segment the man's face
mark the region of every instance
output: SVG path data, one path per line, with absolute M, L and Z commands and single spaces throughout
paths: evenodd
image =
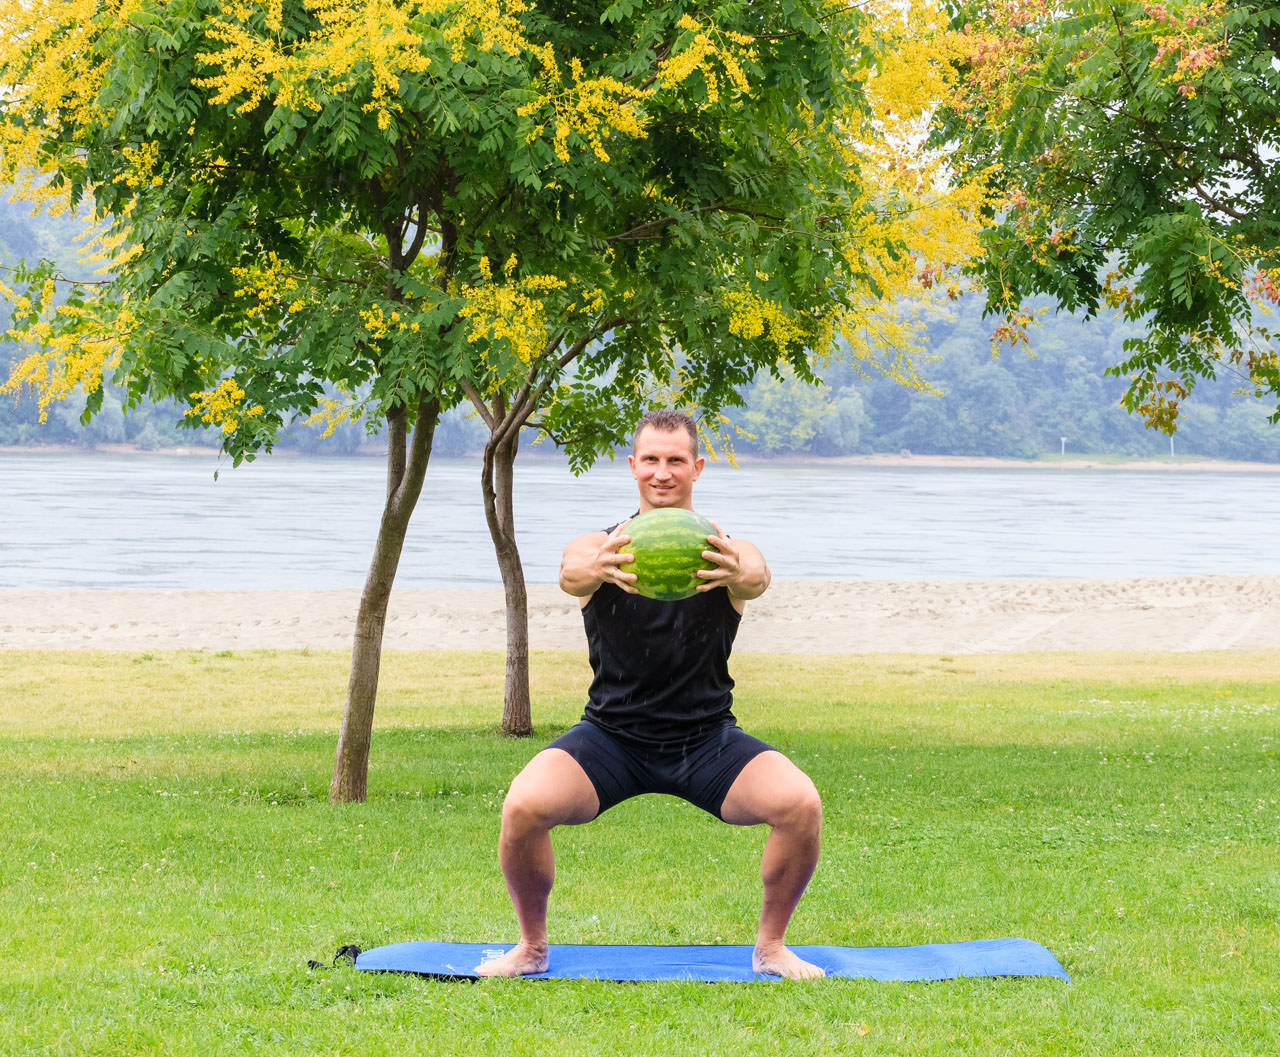
M 704 466 L 704 458 L 695 457 L 691 437 L 682 429 L 667 432 L 646 425 L 637 437 L 634 453 L 628 456 L 629 464 L 638 486 L 641 512 L 656 508 L 672 507 L 692 509 L 692 487 Z

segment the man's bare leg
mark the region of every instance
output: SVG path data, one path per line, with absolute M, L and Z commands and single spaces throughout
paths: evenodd
M 564 750 L 549 747 L 533 758 L 512 783 L 504 802 L 499 847 L 499 861 L 517 917 L 521 937 L 515 947 L 501 958 L 476 967 L 480 976 L 516 976 L 546 971 L 548 963 L 547 906 L 554 879 L 554 858 L 550 830 L 558 825 L 584 823 L 594 818 L 600 808 L 594 787 L 578 763 Z
M 763 897 L 753 961 L 753 970 L 794 979 L 808 979 L 825 975 L 822 969 L 799 958 L 784 945 L 784 933 L 816 866 L 820 849 L 821 801 L 812 781 L 781 753 L 771 750 L 753 758 L 734 781 L 720 811 L 725 822 L 738 825 L 768 824 L 772 829 L 765 843 L 762 864 Z

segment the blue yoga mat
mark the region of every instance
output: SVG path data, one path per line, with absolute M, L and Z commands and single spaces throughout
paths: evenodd
M 1027 939 L 1007 938 L 897 947 L 854 947 L 815 945 L 789 945 L 802 958 L 825 969 L 827 976 L 895 981 L 925 981 L 964 977 L 1047 976 L 1070 979 L 1055 957 L 1043 946 Z M 755 973 L 751 966 L 751 945 L 646 946 L 608 945 L 551 945 L 549 971 L 527 978 L 592 979 L 621 981 L 690 980 L 716 982 L 775 980 L 779 978 Z M 507 952 L 511 944 L 473 944 L 417 941 L 388 945 L 361 952 L 354 963 L 357 970 L 402 972 L 442 978 L 477 978 L 476 967 Z

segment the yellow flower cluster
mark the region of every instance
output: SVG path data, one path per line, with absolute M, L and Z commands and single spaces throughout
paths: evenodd
M 209 32 L 222 46 L 198 57 L 216 71 L 196 83 L 213 91 L 214 104 L 238 103 L 237 110 L 244 114 L 269 97 L 274 104 L 298 111 L 320 111 L 319 91 L 341 93 L 355 87 L 358 69 L 371 71 L 370 99 L 362 109 L 376 113 L 379 128 L 388 128 L 394 114 L 402 109 L 396 100 L 402 75 L 425 72 L 431 60 L 422 53 L 422 35 L 414 20 L 423 15 L 448 13 L 471 25 L 492 18 L 492 5 L 473 0 L 427 0 L 415 6 L 388 0 L 306 0 L 305 8 L 324 28 L 302 44 L 281 41 L 276 36 L 260 34 L 253 21 L 261 5 L 250 0 L 231 0 Z M 279 33 L 281 16 L 279 0 L 267 0 L 267 29 Z M 464 16 L 472 8 L 470 20 Z
M 129 243 L 123 234 L 103 231 L 95 231 L 85 239 L 81 253 L 81 262 L 90 265 L 97 265 L 96 274 L 109 275 L 119 272 L 134 258 L 142 253 L 142 245 L 135 243 Z
M 726 291 L 722 297 L 731 314 L 729 326 L 731 333 L 748 340 L 758 338 L 768 332 L 768 337 L 780 351 L 805 343 L 809 335 L 806 328 L 792 316 L 788 315 L 781 307 L 752 291 Z
M 407 331 L 417 333 L 421 327 L 418 321 L 404 318 L 399 310 L 394 309 L 388 312 L 380 305 L 375 304 L 372 308 L 359 310 L 359 314 L 369 339 L 375 341 L 382 339 L 393 331 Z
M 585 141 L 587 148 L 602 161 L 610 160 L 606 142 L 613 136 L 643 137 L 647 132 L 643 104 L 663 91 L 677 90 L 696 72 L 701 72 L 707 90 L 707 106 L 719 99 L 721 78 L 725 78 L 736 92 L 745 93 L 751 89 L 742 62 L 755 60 L 749 36 L 702 26 L 686 13 L 676 25 L 685 35 L 672 55 L 660 64 L 652 84 L 643 88 L 606 76 L 586 76 L 581 62 L 575 58 L 570 63 L 570 79 L 567 83 L 550 47 L 526 47 L 540 59 L 546 88 L 536 99 L 520 108 L 519 115 L 547 114 L 529 133 L 529 140 L 540 139 L 550 128 L 553 148 L 561 162 L 571 161 L 570 138 L 575 134 Z
M 0 184 L 14 185 L 33 199 L 62 204 L 63 195 L 41 178 L 46 162 L 40 144 L 63 128 L 71 139 L 76 129 L 103 119 L 97 99 L 105 68 L 94 47 L 108 21 L 101 17 L 99 0 L 8 0 L 0 5 L 0 79 L 5 85 L 3 106 L 11 118 L 0 123 Z
M 213 389 L 194 392 L 189 395 L 196 403 L 184 413 L 188 417 L 198 417 L 207 425 L 218 425 L 225 434 L 233 434 L 243 421 L 264 414 L 264 408 L 259 404 L 245 406 L 246 393 L 233 378 L 222 379 Z
M 378 304 L 369 309 L 360 310 L 359 314 L 364 325 L 366 332 L 373 341 L 386 336 L 390 328 L 388 318 Z
M 23 333 L 23 339 L 43 341 L 40 351 L 31 354 L 14 365 L 8 379 L 0 388 L 0 393 L 18 394 L 25 386 L 36 395 L 40 423 L 46 422 L 50 407 L 78 392 L 89 394 L 100 388 L 104 374 L 118 362 L 119 346 L 113 335 L 97 336 L 90 333 L 62 334 L 39 333 L 47 324 Z
M 426 5 L 439 13 L 445 13 L 443 39 L 451 45 L 451 56 L 454 62 L 462 62 L 466 59 L 468 38 L 475 37 L 481 52 L 503 51 L 514 56 L 530 53 L 540 56 L 544 64 L 555 62 L 552 50 L 549 45 L 537 45 L 527 39 L 517 16 L 529 9 L 529 5 L 519 0 L 453 0 L 453 2 Z
M 152 140 L 137 147 L 126 147 L 121 151 L 126 163 L 125 178 L 126 186 L 135 191 L 148 186 L 160 186 L 164 180 L 155 173 L 159 162 L 159 145 Z
M 918 365 L 927 335 L 922 322 L 905 311 L 899 302 L 868 298 L 864 303 L 838 320 L 836 329 L 848 350 L 847 357 L 861 375 L 869 375 L 869 367 L 906 387 L 926 392 L 937 391 L 920 375 Z
M 287 301 L 299 288 L 299 280 L 288 272 L 285 264 L 274 251 L 270 251 L 252 266 L 231 268 L 232 275 L 241 284 L 235 291 L 235 296 L 253 299 L 256 303 L 249 307 L 246 313 L 250 318 L 261 315 L 268 310 Z M 297 311 L 301 304 L 296 301 L 290 301 L 289 311 Z
M 330 397 L 322 397 L 316 410 L 304 420 L 304 424 L 311 426 L 325 426 L 319 435 L 321 439 L 331 436 L 339 425 L 359 419 L 359 411 L 350 401 L 342 402 Z
M 573 132 L 585 139 L 590 150 L 602 161 L 609 161 L 609 155 L 605 145 L 607 136 L 621 135 L 639 138 L 645 135 L 638 106 L 640 95 L 627 85 L 611 77 L 585 77 L 581 63 L 576 58 L 570 63 L 573 84 L 552 90 L 517 111 L 522 117 L 548 109 L 551 114 L 529 133 L 530 142 L 543 135 L 548 125 L 553 125 L 553 147 L 558 158 L 564 162 L 570 161 L 569 138 Z M 552 67 L 558 77 L 558 67 Z
M 0 393 L 16 395 L 26 387 L 36 396 L 40 422 L 46 422 L 50 406 L 77 393 L 91 394 L 100 388 L 105 374 L 119 366 L 122 341 L 135 320 L 132 312 L 125 306 L 113 306 L 105 313 L 91 300 L 81 305 L 55 303 L 56 285 L 54 279 L 45 279 L 35 301 L 0 282 L 0 299 L 11 302 L 15 325 L 4 333 L 6 337 L 17 342 L 34 346 L 36 350 L 13 364 L 7 379 L 0 387 Z
M 412 5 L 395 0 L 304 0 L 305 8 L 323 28 L 302 43 L 278 39 L 282 27 L 281 0 L 267 0 L 264 21 L 269 32 L 263 35 L 254 21 L 264 5 L 258 0 L 231 0 L 215 20 L 209 34 L 221 46 L 198 57 L 214 71 L 196 83 L 213 91 L 214 104 L 236 103 L 238 112 L 247 113 L 264 100 L 297 111 L 320 112 L 324 95 L 346 93 L 367 82 L 369 99 L 362 107 L 366 113 L 376 113 L 378 127 L 385 130 L 403 109 L 398 99 L 402 76 L 425 73 L 432 61 L 424 49 L 423 21 L 436 23 L 455 63 L 465 62 L 472 47 L 484 52 L 503 51 L 511 55 L 534 54 L 546 65 L 555 63 L 549 46 L 535 44 L 525 37 L 518 15 L 528 8 L 522 0 L 420 0 Z
M 669 89 L 680 87 L 695 71 L 701 71 L 706 87 L 708 105 L 718 101 L 720 90 L 719 76 L 710 60 L 716 59 L 724 75 L 735 90 L 741 93 L 748 93 L 750 86 L 742 67 L 742 60 L 754 60 L 755 54 L 751 47 L 751 38 L 741 34 L 702 26 L 691 16 L 685 13 L 677 23 L 677 28 L 693 37 L 664 64 L 659 77 L 659 86 Z
M 550 343 L 549 313 L 543 297 L 554 291 L 564 289 L 567 285 L 563 280 L 547 275 L 525 276 L 514 282 L 496 283 L 480 286 L 466 286 L 461 291 L 467 302 L 459 311 L 459 316 L 471 322 L 467 340 L 472 343 L 485 342 L 489 347 L 506 346 L 520 362 L 526 365 L 533 363 Z M 504 265 L 504 279 L 511 280 L 517 261 L 513 255 Z M 481 270 L 492 277 L 492 269 L 486 257 L 481 262 Z

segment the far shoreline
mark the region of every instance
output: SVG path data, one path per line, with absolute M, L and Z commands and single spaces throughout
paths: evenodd
M 990 469 L 1136 471 L 1251 472 L 1280 473 L 1280 463 L 1255 462 L 1198 456 L 1138 457 L 1099 455 L 1046 456 L 1034 459 L 899 452 L 829 456 L 802 454 L 767 456 L 746 453 L 733 455 L 733 462 L 755 466 L 830 466 L 904 469 Z M 148 449 L 129 444 L 102 444 L 89 448 L 68 444 L 0 446 L 0 458 L 5 454 L 164 457 L 224 457 L 224 453 L 217 447 L 186 445 Z M 311 458 L 357 459 L 384 459 L 386 449 L 371 445 L 349 454 L 303 452 L 284 448 L 258 458 L 306 459 Z M 521 452 L 519 457 L 527 461 L 566 462 L 562 454 L 532 449 Z M 436 455 L 440 458 L 480 459 L 481 451 L 460 455 Z M 728 463 L 730 458 L 723 452 L 708 455 L 709 462 Z
M 1251 462 L 1238 460 L 1223 460 L 1197 456 L 1177 456 L 1171 459 L 1113 456 L 1049 456 L 1037 459 L 1023 459 L 977 456 L 962 456 L 903 453 L 897 454 L 881 453 L 864 455 L 828 456 L 797 455 L 768 458 L 756 456 L 738 456 L 737 461 L 745 464 L 760 465 L 776 462 L 780 465 L 818 465 L 905 468 L 917 467 L 935 469 L 1013 469 L 1046 470 L 1094 469 L 1098 470 L 1280 472 L 1280 463 Z

